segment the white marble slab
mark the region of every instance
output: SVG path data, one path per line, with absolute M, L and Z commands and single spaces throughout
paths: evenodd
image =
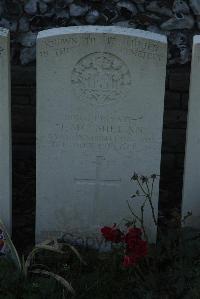
M 157 34 L 127 28 L 92 26 L 83 26 L 47 30 L 39 33 L 37 41 L 37 197 L 36 220 L 36 240 L 40 241 L 51 235 L 60 235 L 65 232 L 87 237 L 94 236 L 99 236 L 99 227 L 120 221 L 129 214 L 126 201 L 136 190 L 130 179 L 134 171 L 146 175 L 154 173 L 159 174 L 160 168 L 164 99 L 167 51 L 167 42 L 165 37 Z M 147 207 L 145 217 L 149 237 L 155 240 L 156 230 L 153 224 L 149 206 Z M 157 214 L 158 194 L 158 181 L 155 190 L 155 211 Z M 137 213 L 139 207 L 136 204 Z
M 11 202 L 11 119 L 10 121 L 11 115 L 10 90 L 10 40 L 9 31 L 6 29 L 0 27 L 0 202 L 1 206 L 0 211 L 0 217 L 4 223 L 9 232 L 11 232 L 11 219 L 12 215 Z
M 200 228 L 200 169 L 199 164 L 200 142 L 199 123 L 200 125 L 200 36 L 198 35 L 194 37 L 193 43 L 192 64 L 191 68 L 190 87 L 190 91 L 188 113 L 187 135 L 186 142 L 185 163 L 184 178 L 182 210 L 182 216 L 186 215 L 188 211 L 191 211 L 193 215 L 187 219 L 186 224 L 195 228 Z

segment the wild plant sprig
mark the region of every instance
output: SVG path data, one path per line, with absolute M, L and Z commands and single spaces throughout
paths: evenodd
M 132 195 L 131 198 L 144 197 L 145 197 L 145 199 L 140 207 L 141 216 L 138 216 L 133 209 L 130 204 L 127 200 L 129 210 L 130 210 L 132 215 L 140 224 L 144 231 L 145 236 L 146 234 L 144 226 L 144 211 L 147 200 L 148 201 L 150 206 L 154 223 L 157 227 L 157 221 L 153 204 L 153 193 L 155 181 L 158 175 L 154 174 L 153 174 L 149 177 L 144 175 L 140 176 L 136 173 L 135 172 L 131 179 L 133 181 L 137 183 L 138 189 L 135 194 Z

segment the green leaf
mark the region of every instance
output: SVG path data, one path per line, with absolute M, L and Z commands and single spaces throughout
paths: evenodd
M 22 267 L 20 259 L 17 251 L 15 247 L 7 230 L 2 221 L 0 219 L 0 228 L 2 229 L 6 239 L 6 243 L 7 245 L 10 249 L 11 253 L 11 257 L 18 270 L 21 271 L 22 269 Z

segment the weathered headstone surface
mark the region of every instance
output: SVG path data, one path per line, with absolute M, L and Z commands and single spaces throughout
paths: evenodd
M 159 174 L 160 166 L 166 64 L 167 41 L 164 36 L 137 30 L 114 27 L 85 26 L 48 30 L 39 33 L 37 41 L 37 199 L 36 222 L 36 237 L 38 241 L 52 235 L 58 236 L 64 232 L 87 237 L 98 235 L 100 226 L 111 225 L 115 222 L 119 222 L 129 214 L 126 200 L 136 191 L 135 186 L 130 180 L 134 171 L 146 175 L 153 173 Z M 155 228 L 152 223 L 150 208 L 147 206 L 145 217 L 148 231 L 150 237 L 155 238 Z M 158 181 L 155 188 L 155 210 L 157 214 L 158 192 Z
M 200 134 L 199 130 L 200 116 L 200 35 L 194 37 L 193 44 L 192 66 L 191 71 L 190 90 L 190 94 L 188 112 L 188 122 L 186 144 L 185 162 L 183 194 L 182 213 L 183 216 L 187 214 L 188 211 L 192 211 L 192 216 L 187 219 L 186 224 L 192 226 L 196 228 L 200 228 L 200 167 L 199 163 L 200 143 Z
M 0 218 L 4 223 L 7 229 L 11 232 L 11 145 L 10 138 L 11 134 L 10 129 L 10 92 L 10 41 L 8 29 L 0 28 Z

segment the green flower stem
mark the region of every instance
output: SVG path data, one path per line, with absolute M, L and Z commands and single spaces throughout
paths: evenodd
M 152 201 L 150 196 L 147 196 L 148 199 L 151 207 L 153 218 L 155 224 L 157 227 L 157 221 L 155 215 L 155 211 L 153 206 Z
M 149 186 L 147 182 L 145 182 L 147 189 L 148 192 L 146 193 L 150 194 L 150 191 Z
M 139 186 L 143 193 L 147 196 L 148 194 L 143 187 L 138 178 L 137 181 L 137 182 Z
M 127 204 L 130 211 L 133 216 L 141 223 L 141 219 L 134 213 L 130 205 L 128 200 L 127 199 Z
M 142 219 L 141 226 L 143 230 L 144 234 L 144 236 L 147 242 L 148 242 L 148 236 L 147 236 L 144 224 L 144 209 L 146 202 L 147 199 L 146 199 L 141 207 L 141 211 Z
M 155 179 L 155 178 L 153 178 L 152 181 L 151 190 L 150 195 L 152 198 L 154 185 Z

